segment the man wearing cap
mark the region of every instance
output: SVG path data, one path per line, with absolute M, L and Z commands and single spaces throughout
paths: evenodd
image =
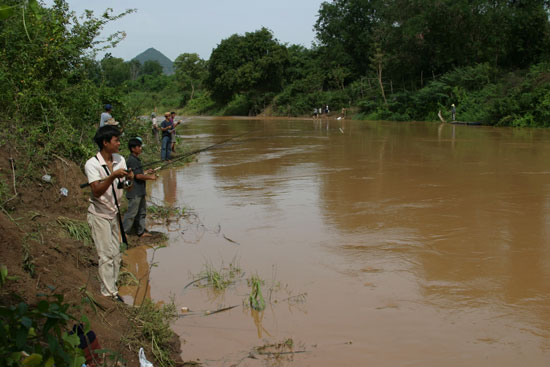
M 112 106 L 109 104 L 107 104 L 103 107 L 105 108 L 105 112 L 102 113 L 100 119 L 100 127 L 103 127 L 108 120 L 112 118 L 111 112 L 112 110 Z
M 160 129 L 162 133 L 161 160 L 170 160 L 171 154 L 171 140 L 172 130 L 176 127 L 170 117 L 172 116 L 169 111 L 164 114 L 165 118 L 161 124 Z

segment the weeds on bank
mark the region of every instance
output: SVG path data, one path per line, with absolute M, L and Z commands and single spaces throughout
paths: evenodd
M 7 182 L 8 182 L 7 177 L 5 180 L 3 175 L 0 175 L 0 205 L 2 205 L 7 201 L 10 196 L 10 187 Z
M 138 286 L 139 282 L 135 275 L 128 271 L 124 270 L 119 273 L 118 283 L 119 287 L 124 286 Z
M 211 287 L 217 290 L 224 290 L 228 287 L 235 282 L 235 280 L 243 273 L 240 267 L 232 262 L 228 267 L 223 267 L 223 263 L 221 269 L 216 269 L 213 265 L 209 263 L 205 264 L 205 269 L 194 277 L 199 287 Z M 197 282 L 204 279 L 204 283 Z
M 30 251 L 30 241 L 40 242 L 39 234 L 36 232 L 30 232 L 25 235 L 22 242 L 22 266 L 23 270 L 27 272 L 30 276 L 34 278 L 35 274 L 35 269 L 34 258 Z
M 59 217 L 56 222 L 66 231 L 70 238 L 77 239 L 75 240 L 81 241 L 88 246 L 92 244 L 92 240 L 91 231 L 87 223 L 84 221 L 75 220 L 64 217 Z
M 133 347 L 137 350 L 140 347 L 151 347 L 153 353 L 157 361 L 156 366 L 165 367 L 170 367 L 175 365 L 174 361 L 170 356 L 171 342 L 175 334 L 170 328 L 170 323 L 177 318 L 176 308 L 173 299 L 169 304 L 161 305 L 154 304 L 150 299 L 144 299 L 143 303 L 138 307 L 129 309 L 130 317 L 135 325 L 128 334 L 124 336 L 124 343 Z M 146 346 L 144 340 L 151 341 Z

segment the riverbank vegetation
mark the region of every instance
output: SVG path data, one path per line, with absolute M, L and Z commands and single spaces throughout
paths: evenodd
M 103 71 L 96 68 L 95 53 L 106 47 L 113 47 L 124 37 L 123 33 L 114 34 L 101 43 L 96 39 L 104 25 L 129 13 L 114 14 L 109 10 L 97 17 L 90 13 L 78 15 L 71 13 L 65 1 L 57 0 L 48 9 L 34 0 L 0 0 L 0 80 L 4 86 L 0 92 L 0 238 L 0 274 L 0 358 L 4 365 L 47 366 L 82 365 L 84 354 L 78 337 L 70 332 L 75 324 L 82 323 L 85 331 L 93 330 L 103 350 L 96 365 L 138 365 L 138 345 L 145 345 L 147 357 L 159 365 L 173 365 L 179 360 L 179 339 L 169 330 L 170 314 L 139 308 L 132 310 L 100 295 L 97 274 L 97 259 L 85 220 L 87 199 L 78 184 L 86 181 L 80 165 L 96 151 L 92 140 L 102 105 L 109 102 L 115 105 L 128 133 L 151 131 L 133 117 L 132 105 L 124 103 L 125 94 L 105 81 Z M 132 343 L 123 344 L 124 330 L 132 330 Z M 151 331 L 145 327 L 152 323 L 162 329 Z M 142 315 L 153 314 L 157 318 L 147 321 Z M 151 346 L 151 336 L 154 332 L 155 345 Z
M 550 124 L 548 109 L 550 102 L 550 43 L 549 2 L 544 0 L 510 2 L 433 0 L 419 2 L 399 1 L 334 0 L 321 3 L 315 24 L 316 40 L 311 47 L 283 44 L 266 28 L 233 35 L 221 41 L 206 61 L 193 53 L 182 53 L 175 61 L 175 75 L 162 75 L 162 68 L 154 62 L 142 64 L 106 56 L 95 64 L 96 80 L 103 80 L 109 87 L 120 91 L 120 102 L 135 112 L 147 113 L 172 109 L 177 106 L 183 114 L 238 115 L 311 116 L 314 108 L 328 106 L 337 117 L 345 107 L 349 112 L 348 117 L 372 120 L 436 120 L 439 109 L 447 117 L 452 103 L 456 105 L 458 117 L 462 120 L 481 122 L 488 125 L 545 127 Z

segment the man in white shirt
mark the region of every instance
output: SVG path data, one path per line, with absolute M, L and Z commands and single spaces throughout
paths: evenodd
M 101 294 L 121 301 L 116 284 L 121 262 L 119 212 L 118 204 L 122 196 L 125 178 L 133 180 L 133 173 L 127 169 L 124 157 L 118 153 L 120 144 L 120 131 L 116 126 L 106 125 L 97 131 L 94 140 L 101 150 L 98 154 L 87 161 L 85 165 L 85 171 L 92 191 L 87 219 L 91 229 L 92 235 L 99 259 L 99 275 L 101 283 Z

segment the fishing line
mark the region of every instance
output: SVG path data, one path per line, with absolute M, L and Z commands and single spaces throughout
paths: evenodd
M 142 165 L 142 168 L 146 168 L 163 162 L 165 163 L 155 169 L 155 171 L 159 171 L 172 164 L 180 160 L 199 153 L 209 150 L 213 148 L 224 144 L 234 139 L 256 132 L 256 129 L 248 132 L 234 136 L 219 142 L 206 147 L 202 148 L 186 153 L 175 158 L 168 162 L 162 160 L 158 161 L 152 162 Z M 87 182 L 80 184 L 80 188 L 85 188 L 91 184 Z

